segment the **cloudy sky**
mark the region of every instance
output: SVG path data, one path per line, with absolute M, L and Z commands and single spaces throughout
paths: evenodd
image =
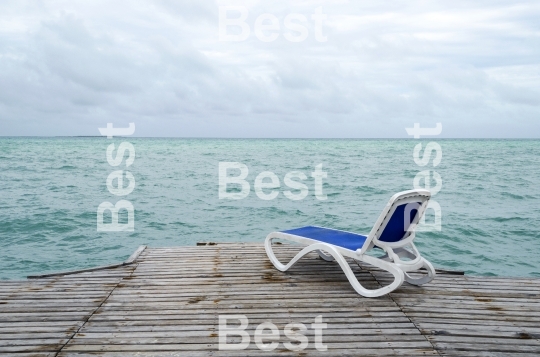
M 540 137 L 540 2 L 500 0 L 408 1 L 300 1 L 282 0 L 212 1 L 208 0 L 48 1 L 1 0 L 0 5 L 0 135 L 99 135 L 98 128 L 112 121 L 116 127 L 136 123 L 136 136 L 217 137 L 408 137 L 405 128 L 418 121 L 424 127 L 442 123 L 444 137 Z M 228 22 L 247 14 L 244 27 L 250 30 L 249 36 L 238 26 L 223 26 L 220 39 L 220 9 L 223 5 Z M 260 28 L 273 22 L 274 30 Z M 242 41 L 224 41 L 233 35 Z M 312 17 L 317 11 L 321 11 L 324 16 Z

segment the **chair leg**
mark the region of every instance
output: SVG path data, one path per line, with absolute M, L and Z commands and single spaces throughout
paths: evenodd
M 335 260 L 333 256 L 332 255 L 328 255 L 326 254 L 322 251 L 321 250 L 317 250 L 317 252 L 322 259 L 326 261 L 330 262 Z
M 424 263 L 423 266 L 427 271 L 427 275 L 425 275 L 419 278 L 414 278 L 409 275 L 405 272 L 405 281 L 406 281 L 410 284 L 419 286 L 427 283 L 431 281 L 435 277 L 436 273 L 434 268 L 430 262 L 422 258 Z
M 323 250 L 333 257 L 338 263 L 344 272 L 350 283 L 357 293 L 366 297 L 378 297 L 387 294 L 401 286 L 404 281 L 404 274 L 402 270 L 394 266 L 390 263 L 381 261 L 379 259 L 368 256 L 364 256 L 360 259 L 370 264 L 374 265 L 391 273 L 394 277 L 394 281 L 389 285 L 378 289 L 372 290 L 367 289 L 362 286 L 354 274 L 345 258 L 332 246 L 324 243 L 315 243 L 304 248 L 286 265 L 282 264 L 275 256 L 272 247 L 271 241 L 274 237 L 270 234 L 265 241 L 265 250 L 270 260 L 277 269 L 284 272 L 293 266 L 300 258 L 313 251 L 318 251 Z

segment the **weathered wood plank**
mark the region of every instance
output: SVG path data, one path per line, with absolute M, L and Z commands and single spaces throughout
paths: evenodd
M 310 254 L 287 273 L 278 272 L 268 260 L 261 244 L 218 243 L 213 245 L 167 248 L 141 248 L 121 266 L 104 270 L 94 270 L 25 281 L 10 281 L 0 287 L 0 352 L 17 356 L 107 356 L 215 356 L 232 357 L 264 355 L 289 356 L 354 356 L 358 355 L 385 356 L 504 356 L 517 354 L 528 357 L 540 353 L 540 279 L 516 279 L 475 277 L 441 274 L 431 283 L 423 287 L 416 287 L 405 284 L 388 296 L 375 299 L 363 298 L 354 292 L 338 264 L 323 261 L 315 254 Z M 324 332 L 324 341 L 330 350 L 323 352 L 314 350 L 312 344 L 303 353 L 291 352 L 283 347 L 288 340 L 281 334 L 279 347 L 273 353 L 259 351 L 253 342 L 246 351 L 218 351 L 218 316 L 242 314 L 250 319 L 246 330 L 252 338 L 257 325 L 263 322 L 273 322 L 281 332 L 288 323 L 301 323 L 309 327 L 316 316 L 322 315 L 327 326 Z M 392 281 L 387 273 L 349 259 L 349 264 L 362 284 L 369 288 L 376 288 Z M 277 256 L 284 260 L 292 258 L 300 247 L 276 245 Z M 310 329 L 304 333 L 312 343 L 314 336 Z M 229 342 L 239 342 L 239 337 L 231 336 Z

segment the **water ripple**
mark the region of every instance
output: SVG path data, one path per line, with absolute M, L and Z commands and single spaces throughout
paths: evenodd
M 262 241 L 270 231 L 314 224 L 367 233 L 391 195 L 396 192 L 412 188 L 413 179 L 418 172 L 434 168 L 417 166 L 412 159 L 415 140 L 293 140 L 125 139 L 136 147 L 137 158 L 129 170 L 136 178 L 136 188 L 127 198 L 135 207 L 135 232 L 96 232 L 96 208 L 103 201 L 115 202 L 120 199 L 109 192 L 106 186 L 107 175 L 120 168 L 110 167 L 105 158 L 106 148 L 112 141 L 101 138 L 0 138 L 0 258 L 0 279 L 21 278 L 27 275 L 107 264 L 125 259 L 141 244 L 156 246 L 194 245 L 198 241 Z M 434 198 L 442 207 L 442 232 L 418 232 L 417 244 L 426 257 L 439 267 L 464 270 L 469 274 L 540 277 L 540 212 L 538 200 L 540 196 L 540 140 L 440 140 L 444 159 L 435 169 L 443 179 L 443 188 Z M 220 161 L 242 162 L 249 167 L 250 195 L 243 201 L 218 200 L 218 165 Z M 258 198 L 253 189 L 254 178 L 262 171 L 274 171 L 280 180 L 279 195 L 275 200 L 265 201 Z M 308 196 L 302 201 L 291 201 L 284 196 L 283 178 L 288 171 L 300 171 L 307 175 Z M 328 200 L 320 201 L 314 196 L 314 181 L 311 174 L 320 163 L 328 174 L 323 188 Z

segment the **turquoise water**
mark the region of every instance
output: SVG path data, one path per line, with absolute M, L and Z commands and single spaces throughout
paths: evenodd
M 417 244 L 422 253 L 438 267 L 464 270 L 471 274 L 506 276 L 540 276 L 540 140 L 246 140 L 129 138 L 109 140 L 105 138 L 0 138 L 0 279 L 18 279 L 30 274 L 88 267 L 122 261 L 140 245 L 161 246 L 192 245 L 199 241 L 241 241 L 262 242 L 269 231 L 313 224 L 367 233 L 390 196 L 396 192 L 412 188 L 414 175 L 423 170 L 434 169 L 443 179 L 442 190 L 433 197 L 442 207 L 442 228 L 440 232 L 422 232 L 417 235 Z M 98 232 L 96 228 L 96 209 L 104 201 L 115 203 L 118 199 L 107 190 L 106 180 L 109 173 L 125 167 L 113 168 L 106 161 L 106 148 L 111 143 L 119 144 L 123 141 L 130 141 L 136 149 L 136 160 L 129 170 L 137 180 L 135 190 L 126 197 L 135 207 L 135 232 Z M 248 180 L 252 192 L 243 201 L 220 200 L 218 196 L 218 165 L 220 161 L 242 162 L 249 168 Z M 288 171 L 300 171 L 308 175 L 309 196 L 299 202 L 284 197 L 283 178 Z M 425 143 L 436 141 L 442 146 L 443 157 L 439 167 L 420 167 L 413 161 L 413 148 L 419 142 Z M 281 181 L 280 195 L 269 201 L 259 199 L 253 189 L 254 178 L 262 171 L 273 171 Z M 310 174 L 319 163 L 328 174 L 323 187 L 327 201 L 318 200 L 314 194 L 314 183 Z

